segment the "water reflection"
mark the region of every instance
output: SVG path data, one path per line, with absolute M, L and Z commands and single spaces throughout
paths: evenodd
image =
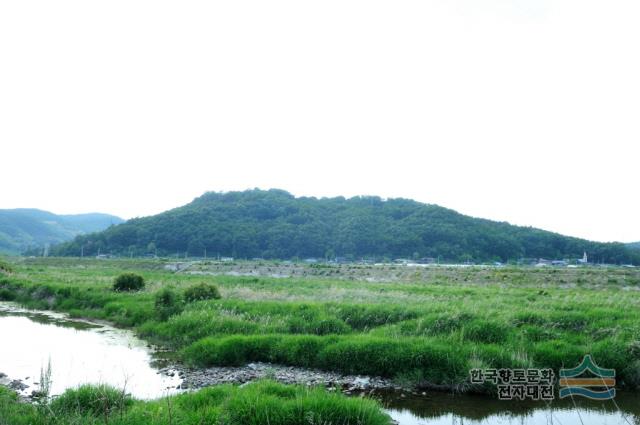
M 135 397 L 145 399 L 155 398 L 174 393 L 181 380 L 177 377 L 170 377 L 158 374 L 152 363 L 154 355 L 144 341 L 137 338 L 129 331 L 114 328 L 107 325 L 98 325 L 79 320 L 68 319 L 63 315 L 51 312 L 35 312 L 21 309 L 11 303 L 0 303 L 0 371 L 6 374 L 12 379 L 19 379 L 29 386 L 25 394 L 37 389 L 41 368 L 45 368 L 50 359 L 52 367 L 52 395 L 60 394 L 67 388 L 86 383 L 107 383 L 120 388 L 124 388 Z
M 640 396 L 619 392 L 615 401 L 599 402 L 579 398 L 573 399 L 556 400 L 550 403 L 529 401 L 515 402 L 507 402 L 483 396 L 465 395 L 457 395 L 434 393 L 427 396 L 413 396 L 401 397 L 397 394 L 389 393 L 380 396 L 392 417 L 402 425 L 479 424 L 505 424 L 540 425 L 555 424 L 562 425 L 603 424 L 640 425 Z

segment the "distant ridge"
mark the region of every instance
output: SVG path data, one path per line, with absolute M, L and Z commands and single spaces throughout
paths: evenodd
M 590 261 L 610 263 L 640 263 L 640 254 L 621 243 L 598 243 L 532 228 L 465 216 L 449 209 L 405 199 L 382 199 L 378 197 L 331 198 L 295 197 L 283 190 L 263 190 L 255 189 L 241 192 L 206 193 L 188 204 L 154 216 L 133 219 L 99 233 L 78 237 L 53 249 L 53 255 L 78 256 L 82 250 L 86 254 L 143 255 L 147 254 L 191 256 L 226 256 L 240 258 L 329 258 L 342 257 L 346 259 L 372 258 L 439 258 L 444 261 L 505 261 L 523 258 L 570 259 L 582 258 L 584 252 L 588 253 Z
M 40 249 L 48 244 L 52 245 L 73 239 L 76 235 L 104 230 L 110 226 L 124 222 L 121 218 L 112 215 L 97 213 L 70 215 L 57 215 L 46 211 L 35 209 L 1 209 L 0 214 L 0 253 L 9 254 L 18 254 L 29 250 Z

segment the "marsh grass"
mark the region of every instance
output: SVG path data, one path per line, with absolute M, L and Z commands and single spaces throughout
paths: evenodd
M 640 350 L 634 349 L 640 342 L 640 271 L 632 269 L 562 269 L 544 270 L 525 268 L 481 269 L 434 268 L 421 270 L 419 278 L 428 281 L 386 282 L 311 277 L 277 278 L 246 276 L 215 276 L 175 274 L 161 270 L 163 263 L 132 261 L 86 261 L 62 259 L 17 262 L 14 274 L 0 281 L 0 295 L 37 308 L 55 308 L 77 316 L 110 320 L 121 326 L 133 327 L 147 339 L 178 351 L 184 360 L 195 365 L 239 365 L 256 360 L 339 371 L 404 378 L 415 376 L 432 383 L 463 387 L 471 364 L 479 362 L 494 367 L 558 367 L 579 362 L 584 354 L 591 353 L 600 365 L 619 369 L 620 384 L 634 390 L 640 383 Z M 183 310 L 159 316 L 155 302 L 157 294 L 169 287 L 178 292 L 204 283 L 217 286 L 223 298 L 197 301 L 185 305 Z M 144 291 L 132 293 L 111 291 L 110 284 L 123 270 L 139 273 L 148 283 Z M 308 268 L 309 273 L 322 271 L 376 274 L 374 267 L 358 266 L 346 268 Z M 391 273 L 403 272 L 402 266 L 388 266 Z
M 199 425 L 203 424 L 246 425 L 307 425 L 311 424 L 338 425 L 389 425 L 389 418 L 376 401 L 362 398 L 349 398 L 320 389 L 300 386 L 287 386 L 266 380 L 253 383 L 242 387 L 227 385 L 206 388 L 194 393 L 188 393 L 152 401 L 140 401 L 124 396 L 122 391 L 104 386 L 85 386 L 69 390 L 51 402 L 51 409 L 45 412 L 31 405 L 18 403 L 15 393 L 0 387 L 0 424 L 23 425 L 98 425 L 102 424 L 123 425 Z

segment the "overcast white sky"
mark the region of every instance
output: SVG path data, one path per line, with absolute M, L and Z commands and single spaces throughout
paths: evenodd
M 597 240 L 640 241 L 638 160 L 640 136 L 640 3 L 636 0 L 474 0 L 170 1 L 22 1 L 0 1 L 0 208 L 36 207 L 60 213 L 109 212 L 126 218 L 154 214 L 186 203 L 204 192 L 278 187 L 299 195 L 325 196 L 371 194 L 386 197 L 405 197 L 446 206 L 467 214 L 528 225 Z

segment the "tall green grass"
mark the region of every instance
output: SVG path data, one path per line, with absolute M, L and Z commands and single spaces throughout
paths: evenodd
M 640 271 L 621 269 L 584 269 L 544 270 L 521 268 L 489 269 L 454 269 L 438 268 L 422 271 L 432 280 L 412 282 L 372 282 L 307 278 L 279 279 L 260 277 L 205 276 L 178 275 L 159 270 L 155 263 L 77 261 L 52 259 L 15 264 L 12 276 L 0 278 L 0 298 L 11 299 L 36 308 L 51 308 L 69 312 L 76 316 L 104 319 L 135 329 L 145 338 L 180 352 L 184 360 L 196 365 L 239 365 L 256 360 L 345 372 L 406 378 L 413 376 L 416 382 L 461 386 L 466 379 L 466 369 L 472 366 L 557 368 L 577 363 L 583 355 L 591 353 L 601 366 L 617 368 L 621 385 L 640 389 L 640 349 L 633 348 L 640 346 Z M 170 287 L 179 294 L 202 283 L 217 285 L 223 298 L 185 303 L 184 308 L 170 309 L 155 301 Z M 144 291 L 133 293 L 117 293 L 111 290 L 113 279 L 124 270 L 139 272 L 148 284 Z M 363 274 L 373 270 L 362 267 Z
M 388 425 L 391 421 L 376 401 L 362 398 L 349 398 L 317 388 L 309 388 L 301 386 L 287 386 L 269 381 L 260 381 L 241 387 L 226 385 L 206 388 L 199 391 L 146 402 L 130 399 L 117 389 L 101 386 L 83 386 L 77 389 L 68 390 L 52 402 L 49 409 L 39 409 L 35 406 L 18 402 L 15 393 L 0 387 L 0 425 L 96 425 L 101 424 L 124 425 L 199 425 L 204 424 L 219 425 L 307 425 L 311 424 L 340 425 Z

